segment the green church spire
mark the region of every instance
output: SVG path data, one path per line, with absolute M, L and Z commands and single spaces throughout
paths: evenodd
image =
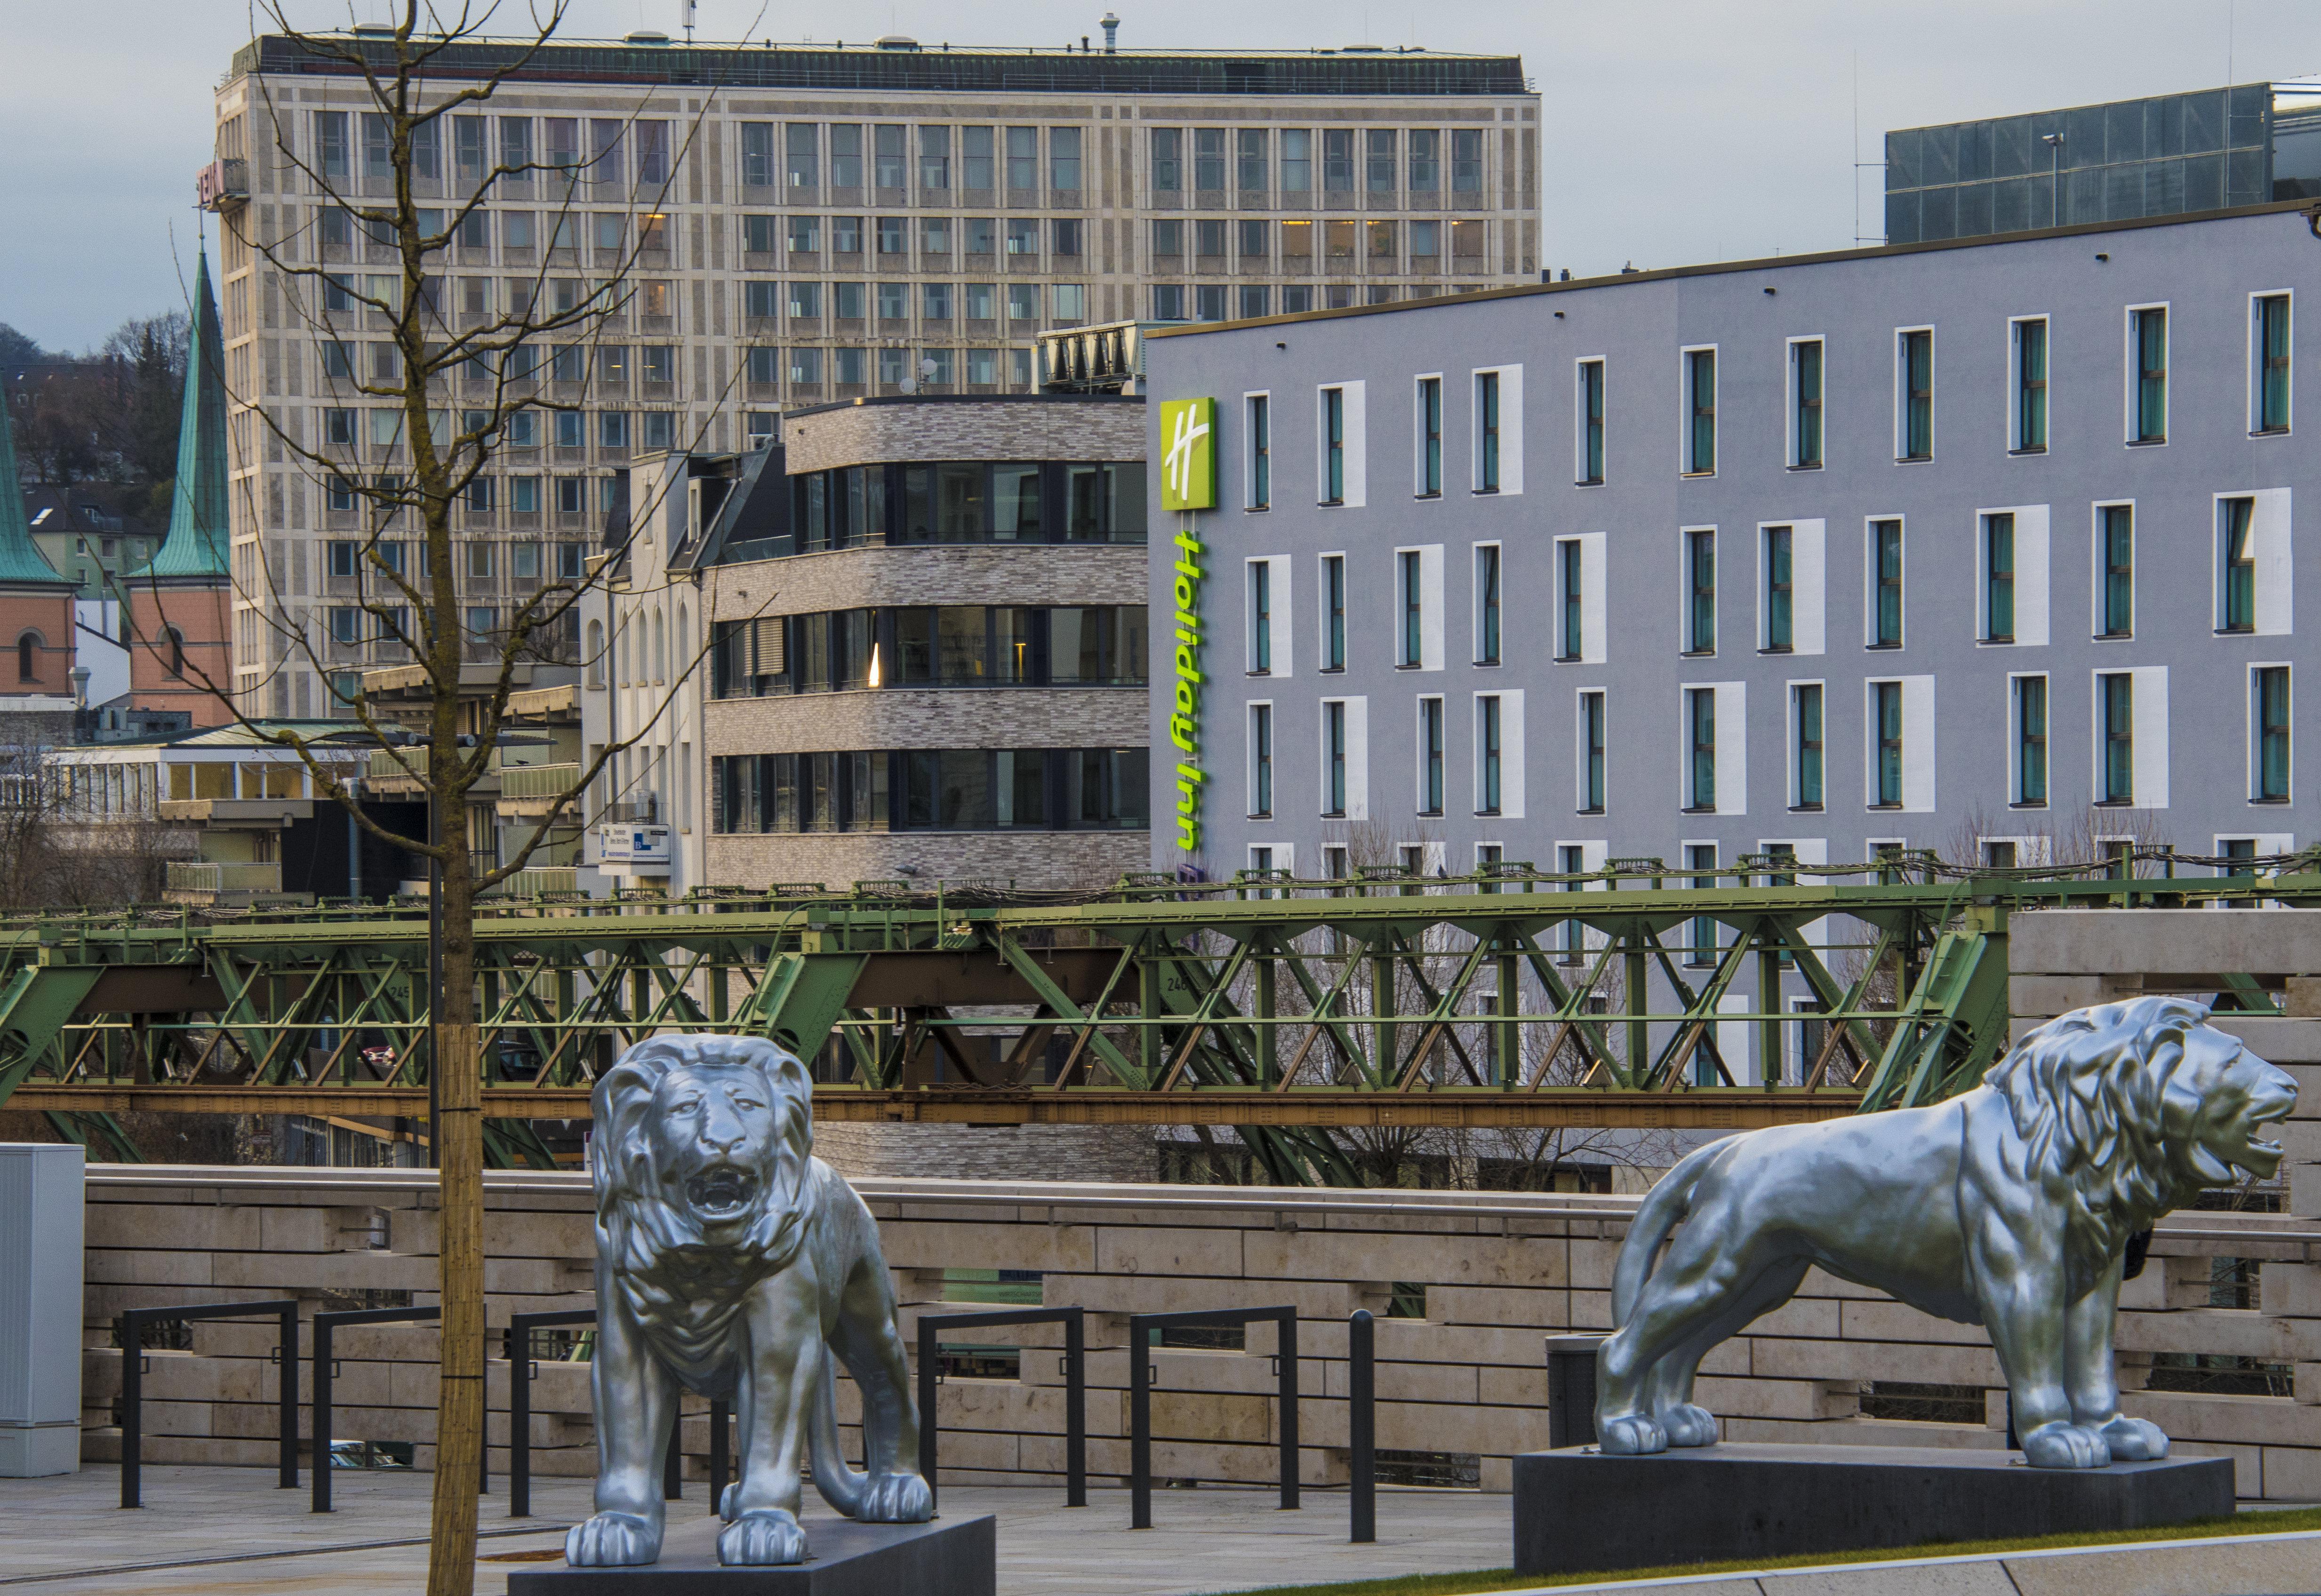
M 230 576 L 225 394 L 223 384 L 221 324 L 205 252 L 198 258 L 170 521 L 166 540 L 147 566 L 131 576 L 130 582 L 156 579 L 225 582 Z
M 13 396 L 0 392 L 0 589 L 31 585 L 70 588 L 75 585 L 59 576 L 41 553 L 33 540 L 25 516 L 23 494 L 18 473 L 9 411 Z

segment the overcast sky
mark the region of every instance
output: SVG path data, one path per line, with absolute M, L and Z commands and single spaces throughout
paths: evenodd
M 1597 271 L 1846 247 L 1859 230 L 1880 231 L 1880 173 L 1852 164 L 1878 159 L 1884 129 L 2321 71 L 2321 6 L 2311 0 L 1173 0 L 1165 7 L 1116 0 L 1124 47 L 1302 47 L 1370 42 L 1520 54 L 1543 98 L 1543 266 Z M 238 0 L 0 0 L 0 317 L 54 349 L 88 347 L 125 317 L 181 305 L 198 227 L 193 180 L 212 152 L 213 91 L 251 26 Z M 1098 31 L 1106 0 L 872 0 L 861 5 L 700 0 L 697 38 L 805 40 L 902 31 L 928 42 L 1057 45 Z M 638 26 L 679 33 L 682 0 L 574 0 L 566 34 L 614 37 Z M 294 19 L 314 27 L 346 22 L 347 1 L 288 0 Z M 352 0 L 355 19 L 387 17 L 389 0 Z M 515 0 L 495 32 L 524 27 L 523 0 Z

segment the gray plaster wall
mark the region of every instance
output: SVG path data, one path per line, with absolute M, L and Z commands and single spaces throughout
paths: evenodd
M 2132 838 L 2209 854 L 2225 839 L 2315 839 L 2312 758 L 2296 763 L 2289 803 L 2251 802 L 2250 667 L 2288 663 L 2304 688 L 2310 622 L 2278 635 L 2222 635 L 2216 630 L 2216 495 L 2287 489 L 2291 605 L 2321 603 L 2312 581 L 2316 345 L 2301 321 L 2295 333 L 2294 431 L 2250 435 L 2251 294 L 2291 291 L 2301 313 L 2321 247 L 2294 210 L 2269 209 L 2189 221 L 1632 277 L 1158 336 L 1148 344 L 1152 459 L 1160 460 L 1160 401 L 1217 396 L 1221 510 L 1196 517 L 1206 542 L 1204 869 L 1218 876 L 1247 865 L 1252 846 L 1292 846 L 1300 875 L 1320 873 L 1319 848 L 1351 830 L 1320 816 L 1319 701 L 1367 697 L 1370 840 L 1434 841 L 1454 874 L 1488 841 L 1552 869 L 1561 844 L 1681 861 L 1683 844 L 1714 842 L 1725 864 L 1775 839 L 1847 861 L 1889 839 L 1958 854 L 1987 837 Z M 2160 667 L 2169 671 L 2165 806 L 2140 787 L 2135 809 L 2095 808 L 2095 672 Z M 2042 504 L 2050 517 L 2048 643 L 1977 641 L 1979 512 Z M 1760 526 L 1825 521 L 1825 650 L 1818 656 L 1758 651 Z M 1932 773 L 1932 806 L 1902 812 L 1869 807 L 1865 682 L 1921 675 L 1934 678 L 1933 744 L 1907 750 Z M 1746 686 L 1746 791 L 1737 812 L 1684 812 L 1682 692 L 1688 683 Z M 1174 516 L 1161 513 L 1160 470 L 1152 480 L 1154 865 L 1179 866 L 1169 744 Z M 1600 662 L 1555 661 L 1553 540 L 1588 534 L 1605 540 L 1606 638 Z M 1472 372 L 1522 367 L 1522 492 L 1470 492 Z M 1524 813 L 1475 814 L 1472 695 L 1525 694 Z M 1441 669 L 1396 669 L 1395 549 L 1432 544 L 1443 549 L 1444 642 Z M 2127 445 L 2128 306 L 2170 307 L 2171 419 L 2164 446 Z M 1367 503 L 1317 505 L 1316 388 L 1364 384 Z M 2123 500 L 2135 505 L 2135 635 L 2094 638 L 2095 504 Z M 2010 317 L 2049 318 L 2050 449 L 2040 456 L 2008 453 Z M 2044 809 L 2009 808 L 2009 674 L 2050 676 L 2050 796 Z M 1897 330 L 1935 330 L 1934 458 L 1896 461 Z M 1826 340 L 1826 467 L 1788 468 L 1787 340 Z M 1868 521 L 1905 521 L 1905 633 L 1898 650 L 1865 648 Z M 1787 683 L 1825 682 L 1825 804 L 1818 813 L 1789 808 Z M 1244 675 L 1248 558 L 1288 559 L 1288 668 Z M 1681 654 L 1681 528 L 1718 530 L 1718 649 L 1712 659 Z M 1681 350 L 1718 349 L 1718 463 L 1714 476 L 1680 475 Z M 1606 360 L 1606 482 L 1575 486 L 1575 360 Z M 1504 547 L 1504 664 L 1473 666 L 1472 549 L 1488 540 Z M 1607 802 L 1602 814 L 1577 813 L 1576 694 L 1608 694 Z M 1444 494 L 1414 498 L 1414 379 L 1443 375 Z M 1318 557 L 1335 550 L 1348 559 L 1348 661 L 1342 676 L 1318 673 Z M 1447 700 L 1446 804 L 1440 817 L 1417 814 L 1416 697 Z M 1246 704 L 1261 697 L 1276 705 L 1274 819 L 1246 819 Z M 1244 510 L 1242 395 L 1272 394 L 1273 508 Z M 2312 694 L 2297 694 L 2295 751 L 2318 731 Z

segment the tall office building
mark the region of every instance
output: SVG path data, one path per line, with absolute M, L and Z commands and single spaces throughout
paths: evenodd
M 414 151 L 421 204 L 449 210 L 499 164 L 542 168 L 501 183 L 445 253 L 435 286 L 448 328 L 477 326 L 510 304 L 582 298 L 608 266 L 633 259 L 633 295 L 586 349 L 538 350 L 537 391 L 571 408 L 541 413 L 462 506 L 462 621 L 483 631 L 545 578 L 577 573 L 628 495 L 620 481 L 632 458 L 676 449 L 735 452 L 773 438 L 783 411 L 858 396 L 1033 393 L 1033 337 L 1041 328 L 1138 318 L 1210 320 L 1400 301 L 1527 280 L 1537 267 L 1538 104 L 1516 59 L 1370 46 L 1266 52 L 1117 50 L 1112 45 L 975 50 L 894 38 L 841 45 L 688 47 L 643 33 L 541 48 L 487 102 L 456 112 Z M 391 349 L 373 313 L 350 308 L 320 328 L 332 287 L 268 268 L 252 240 L 353 281 L 396 264 L 323 191 L 370 201 L 392 190 L 384 129 L 350 61 L 269 35 L 241 50 L 217 96 L 217 154 L 202 190 L 220 213 L 227 376 L 234 406 L 235 680 L 259 712 L 318 713 L 364 669 L 395 665 L 402 646 L 371 634 L 353 598 L 354 498 L 289 460 L 247 412 L 258 404 L 355 479 L 398 469 L 397 419 L 350 392 Z M 429 91 L 448 94 L 518 59 L 527 45 L 475 41 L 447 46 L 430 68 Z M 323 670 L 293 658 L 265 611 L 316 640 Z M 332 42 L 383 62 L 393 41 L 360 26 Z M 468 371 L 446 398 L 488 392 L 489 374 Z

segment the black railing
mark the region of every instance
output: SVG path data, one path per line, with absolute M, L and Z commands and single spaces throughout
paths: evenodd
M 1232 1328 L 1270 1319 L 1278 1328 L 1275 1365 L 1279 1380 L 1280 1470 L 1280 1508 L 1292 1510 L 1299 1506 L 1298 1474 L 1297 1310 L 1293 1306 L 1137 1314 L 1130 1315 L 1132 1528 L 1151 1528 L 1151 1398 L 1154 1374 L 1150 1345 L 1152 1331 L 1168 1328 Z
M 337 1371 L 332 1342 L 336 1327 L 370 1324 L 432 1322 L 441 1319 L 440 1306 L 318 1312 L 313 1318 L 314 1331 L 311 1419 L 314 1455 L 311 1512 L 331 1512 L 333 1449 L 333 1387 Z M 479 1444 L 478 1492 L 488 1492 L 488 1429 Z
M 121 1444 L 121 1508 L 141 1508 L 142 1329 L 146 1324 L 212 1319 L 277 1317 L 280 1324 L 280 1338 L 274 1356 L 279 1370 L 279 1488 L 295 1489 L 297 1483 L 297 1391 L 298 1325 L 296 1300 L 270 1300 L 248 1302 L 203 1304 L 127 1310 L 115 1317 L 115 1332 L 123 1355 Z
M 1066 1464 L 1068 1507 L 1086 1507 L 1085 1310 L 1076 1306 L 919 1316 L 917 1323 L 918 1344 L 919 1470 L 933 1495 L 936 1491 L 938 1455 L 936 1395 L 941 1374 L 938 1337 L 941 1329 L 1062 1323 L 1067 1332 L 1061 1370 L 1066 1381 Z
M 1349 1351 L 1350 1542 L 1360 1544 L 1376 1541 L 1375 1337 L 1373 1315 L 1367 1310 L 1357 1310 L 1350 1316 L 1348 1330 Z
M 531 1383 L 537 1371 L 537 1361 L 532 1356 L 532 1334 L 537 1328 L 596 1323 L 599 1315 L 595 1308 L 512 1315 L 506 1334 L 506 1350 L 510 1365 L 509 1487 L 511 1518 L 531 1517 Z M 680 1500 L 682 1492 L 681 1412 L 673 1413 L 664 1464 L 664 1495 L 667 1500 Z M 715 1454 L 724 1428 L 718 1419 L 722 1405 L 713 1404 L 713 1468 L 718 1461 Z M 715 1509 L 718 1481 L 713 1481 L 712 1507 Z

